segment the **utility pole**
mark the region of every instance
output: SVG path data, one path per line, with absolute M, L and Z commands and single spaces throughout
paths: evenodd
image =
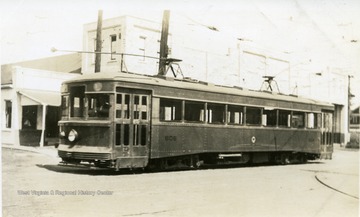
M 353 76 L 351 75 L 346 76 L 348 77 L 348 86 L 347 84 L 348 90 L 348 97 L 347 102 L 348 106 L 347 111 L 348 109 L 348 133 L 350 133 L 350 124 L 352 110 L 351 112 L 351 101 L 352 97 L 356 96 L 352 94 L 351 91 L 351 78 L 353 78 Z
M 101 36 L 102 32 L 102 10 L 99 10 L 98 15 L 97 29 L 96 40 L 95 58 L 95 73 L 100 72 L 101 64 L 101 58 L 102 40 Z
M 170 12 L 169 10 L 165 10 L 163 14 L 162 27 L 161 37 L 160 44 L 160 51 L 159 68 L 158 75 L 161 76 L 165 76 L 166 74 L 166 69 L 168 53 L 168 46 L 167 44 L 168 38 L 169 22 Z

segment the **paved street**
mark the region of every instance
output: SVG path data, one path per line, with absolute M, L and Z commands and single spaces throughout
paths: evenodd
M 82 170 L 57 166 L 59 159 L 54 156 L 26 151 L 2 148 L 2 170 L 3 216 L 7 217 L 32 216 L 205 216 L 302 216 L 320 217 L 339 216 L 359 216 L 359 190 L 358 186 L 359 158 L 358 151 L 348 150 L 337 148 L 331 161 L 317 161 L 301 165 L 273 166 L 242 167 L 234 168 L 135 174 L 119 174 L 115 172 L 110 172 Z

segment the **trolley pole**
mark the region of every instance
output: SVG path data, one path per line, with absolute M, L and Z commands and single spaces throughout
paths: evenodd
M 101 36 L 102 32 L 102 10 L 99 10 L 98 14 L 97 31 L 96 38 L 95 61 L 95 73 L 100 72 L 101 66 L 101 58 L 102 40 Z
M 165 76 L 166 74 L 166 65 L 168 53 L 168 46 L 167 44 L 168 38 L 169 22 L 170 12 L 169 10 L 165 10 L 163 14 L 162 27 L 161 37 L 160 44 L 160 51 L 159 68 L 158 75 L 161 76 Z

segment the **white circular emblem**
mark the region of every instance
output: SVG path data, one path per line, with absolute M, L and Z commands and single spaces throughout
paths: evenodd
M 252 136 L 251 141 L 253 143 L 257 142 L 256 141 L 256 137 L 254 136 Z

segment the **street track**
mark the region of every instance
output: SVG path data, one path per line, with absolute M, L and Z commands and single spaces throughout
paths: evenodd
M 340 190 L 341 189 L 338 189 L 329 185 L 324 182 L 316 175 L 315 174 L 315 179 L 321 184 L 326 187 L 337 192 L 345 195 L 356 199 L 359 200 L 359 197 L 352 195 Z

